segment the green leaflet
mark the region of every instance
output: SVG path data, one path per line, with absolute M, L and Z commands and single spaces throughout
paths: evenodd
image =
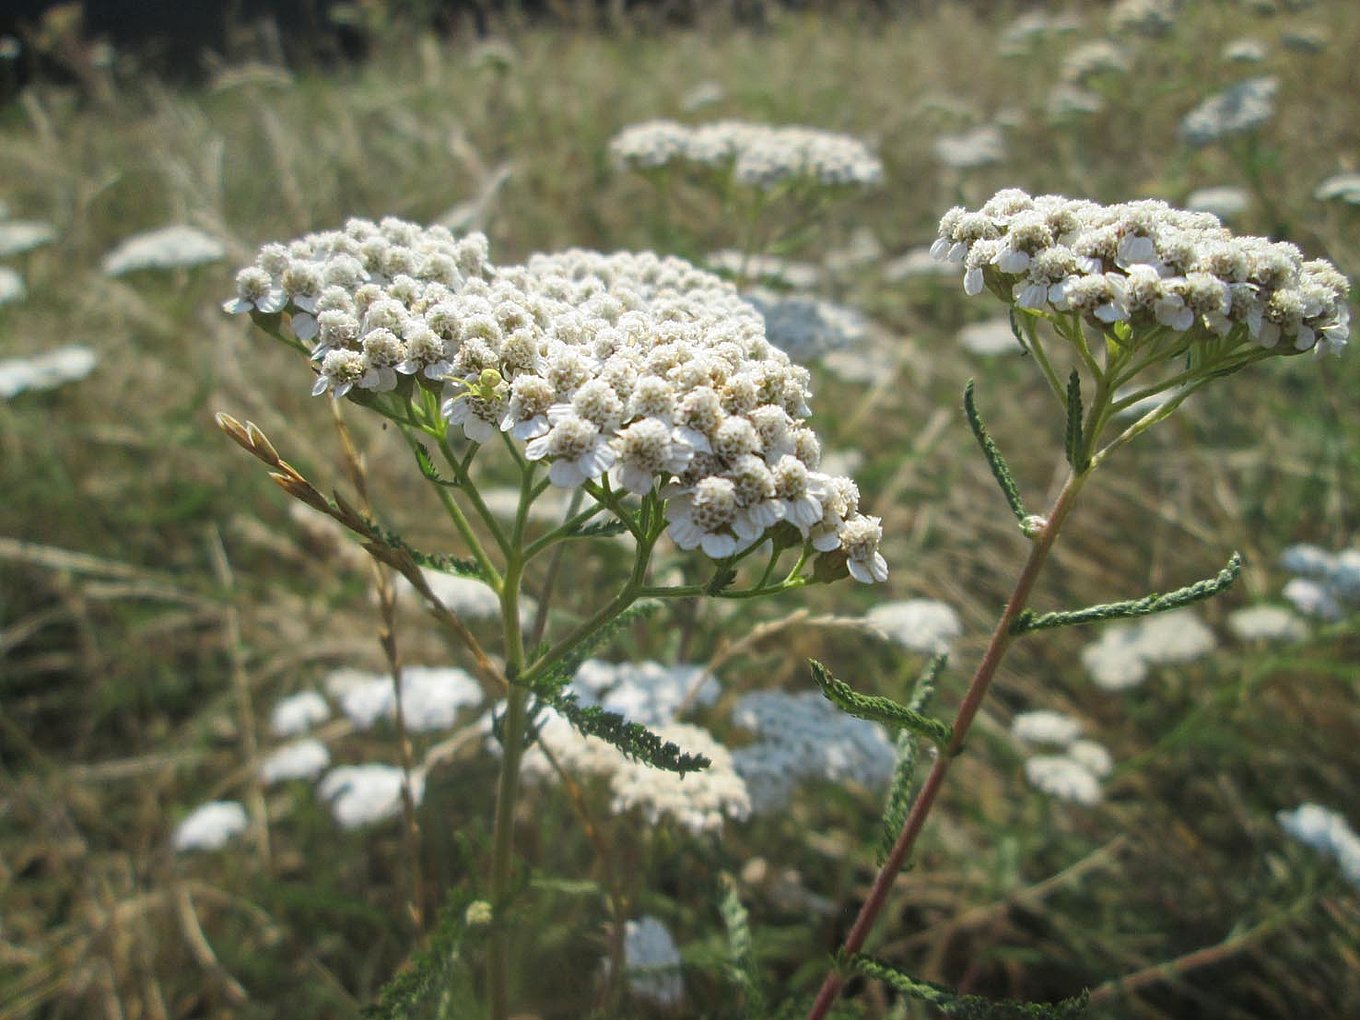
M 809 660 L 814 680 L 827 698 L 850 715 L 888 725 L 898 729 L 905 729 L 929 739 L 941 748 L 948 744 L 953 732 L 947 724 L 885 697 L 859 694 L 842 681 L 831 675 L 825 666 L 815 660 Z
M 700 771 L 709 767 L 712 762 L 703 755 L 685 753 L 673 742 L 665 741 L 641 724 L 629 721 L 617 713 L 606 711 L 596 706 L 582 707 L 574 694 L 561 693 L 547 702 L 568 720 L 582 735 L 598 737 L 608 742 L 626 756 L 662 770 L 682 774 Z
M 366 1006 L 361 1014 L 368 1020 L 409 1020 L 414 1017 L 435 1015 L 437 1007 L 435 1000 L 442 995 L 451 995 L 470 1005 L 476 1001 L 473 976 L 468 962 L 462 955 L 463 942 L 476 939 L 465 923 L 468 900 L 463 896 L 454 894 L 445 904 L 423 947 L 412 956 L 407 966 L 398 971 L 382 989 L 376 1003 Z
M 749 915 L 740 898 L 737 883 L 731 876 L 724 874 L 723 879 L 723 893 L 720 908 L 727 934 L 727 958 L 725 962 L 725 971 L 729 979 L 740 992 L 743 1000 L 743 1016 L 749 1020 L 765 1020 L 768 1013 L 753 955 L 753 943 L 749 922 Z
M 1002 491 L 1013 514 L 1019 522 L 1023 523 L 1028 515 L 1021 498 L 1016 484 L 1006 463 L 994 441 L 988 432 L 976 408 L 973 381 L 969 380 L 964 391 L 964 405 L 967 418 L 976 440 L 988 462 L 993 475 Z
M 417 565 L 440 572 L 477 580 L 487 581 L 480 568 L 474 561 L 461 559 L 443 554 L 434 554 L 425 552 L 410 545 L 397 533 L 383 527 L 371 518 L 360 516 L 364 524 L 367 535 L 371 541 L 407 554 Z
M 880 865 L 887 856 L 898 838 L 913 800 L 913 779 L 918 758 L 916 745 L 917 733 L 903 728 L 896 737 L 896 761 L 883 812 L 878 853 Z M 923 714 L 935 692 L 935 684 L 947 661 L 947 654 L 940 654 L 930 661 L 914 683 L 911 697 L 907 704 L 909 710 Z
M 897 969 L 865 955 L 855 955 L 844 961 L 844 965 L 855 972 L 884 983 L 903 994 L 934 1006 L 947 1016 L 973 1020 L 1071 1020 L 1086 1014 L 1087 993 L 1052 1004 L 1033 1003 L 1004 999 L 991 999 L 983 996 L 959 994 L 943 986 L 913 978 Z
M 428 451 L 423 444 L 413 441 L 412 449 L 420 471 L 426 479 L 436 484 L 451 488 L 461 487 L 459 482 L 444 479 L 438 472 Z
M 1241 555 L 1235 551 L 1224 568 L 1216 575 L 1165 594 L 1151 594 L 1138 599 L 1098 605 L 1072 611 L 1061 611 L 1039 614 L 1026 610 L 1018 616 L 1012 625 L 1011 632 L 1018 635 L 1041 630 L 1107 620 L 1145 616 L 1172 610 L 1213 597 L 1232 585 L 1240 574 L 1243 563 Z

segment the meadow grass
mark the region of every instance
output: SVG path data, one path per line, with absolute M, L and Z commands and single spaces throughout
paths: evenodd
M 257 422 L 322 487 L 344 486 L 330 414 L 287 355 L 218 309 L 256 245 L 367 214 L 431 222 L 510 171 L 483 209 L 497 262 L 567 247 L 654 249 L 695 257 L 737 242 L 715 203 L 692 191 L 665 215 L 649 184 L 610 165 L 608 138 L 646 117 L 740 117 L 847 131 L 871 143 L 886 165 L 884 186 L 840 205 L 792 257 L 818 263 L 867 225 L 889 257 L 932 241 L 941 212 L 1009 185 L 1107 200 L 1184 197 L 1210 183 L 1260 187 L 1235 229 L 1277 233 L 1360 274 L 1360 210 L 1311 198 L 1317 182 L 1360 161 L 1352 50 L 1360 43 L 1360 9 L 1335 0 L 1270 18 L 1231 3 L 1189 4 L 1167 38 L 1130 44 L 1131 72 L 1103 83 L 1105 110 L 1075 124 L 1051 125 L 1043 108 L 1065 50 L 1102 32 L 1100 16 L 1022 57 L 999 57 L 997 39 L 1011 15 L 946 5 L 900 21 L 784 15 L 765 33 L 727 27 L 604 36 L 542 28 L 514 34 L 509 68 L 479 60 L 473 44 L 394 34 L 362 68 L 180 93 L 132 80 L 105 109 L 39 86 L 0 113 L 0 193 L 15 215 L 52 221 L 58 242 L 18 258 L 30 297 L 0 308 L 0 358 L 80 341 L 98 351 L 100 366 L 85 382 L 0 404 L 0 1017 L 356 1016 L 422 940 L 405 911 L 410 881 L 398 826 L 345 833 L 300 785 L 267 794 L 268 829 L 216 855 L 174 856 L 169 833 L 195 803 L 247 796 L 270 705 L 342 665 L 383 669 L 366 569 L 335 536 L 291 516 L 285 499 L 211 424 L 217 409 Z M 1095 689 L 1077 661 L 1092 629 L 1058 632 L 1016 647 L 872 946 L 878 956 L 968 991 L 1040 999 L 1100 988 L 1092 1015 L 1114 1017 L 1344 1017 L 1360 1013 L 1360 901 L 1329 864 L 1283 837 L 1273 813 L 1311 799 L 1344 810 L 1360 802 L 1360 724 L 1353 615 L 1286 646 L 1233 644 L 1121 695 Z M 1038 609 L 1074 606 L 1175 586 L 1212 573 L 1235 548 L 1248 560 L 1241 584 L 1199 612 L 1221 636 L 1229 609 L 1280 598 L 1280 551 L 1296 540 L 1348 548 L 1360 522 L 1355 358 L 1281 361 L 1198 397 L 1093 483 L 1039 590 Z M 809 998 L 872 873 L 878 795 L 824 786 L 805 790 L 785 814 L 729 827 L 716 844 L 623 817 L 599 819 L 604 856 L 585 837 L 568 797 L 547 787 L 526 794 L 538 824 L 520 837 L 536 888 L 516 936 L 516 1000 L 526 1016 L 583 1017 L 597 1000 L 609 918 L 600 887 L 617 880 L 636 912 L 662 916 L 683 946 L 688 1015 L 727 1017 L 717 893 L 722 872 L 740 875 L 762 971 Z M 939 699 L 952 707 L 1024 552 L 959 409 L 967 378 L 1033 505 L 1054 489 L 1050 401 L 1040 376 L 1019 358 L 976 359 L 958 348 L 956 330 L 981 316 L 952 277 L 888 282 L 871 262 L 830 280 L 825 290 L 875 317 L 888 368 L 866 386 L 815 369 L 817 426 L 828 448 L 863 452 L 857 479 L 884 525 L 893 597 L 934 597 L 958 609 L 965 627 Z M 420 815 L 424 913 L 473 899 L 483 875 L 496 763 L 466 740 L 432 774 Z M 747 689 L 808 686 L 806 659 L 819 658 L 862 689 L 898 693 L 923 662 L 845 628 L 802 626 L 745 647 L 721 669 L 726 702 Z M 1066 709 L 1112 750 L 1118 766 L 1101 807 L 1050 801 L 1026 785 L 1006 721 L 1026 708 Z M 623 634 L 609 657 L 704 660 L 787 613 L 860 615 L 886 594 L 842 583 L 737 612 L 712 610 Z M 1257 72 L 1280 75 L 1279 111 L 1250 155 L 1254 186 L 1232 144 L 1192 150 L 1177 142 L 1177 121 L 1204 94 Z M 228 263 L 175 273 L 102 277 L 98 259 L 125 235 L 173 221 L 194 222 L 228 244 Z M 445 545 L 434 499 L 399 462 L 400 438 L 353 415 L 349 425 L 408 538 Z M 1005 161 L 967 173 L 938 166 L 931 141 L 1000 115 L 1009 123 Z M 356 734 L 338 720 L 321 731 L 340 761 L 394 760 L 390 733 Z M 415 611 L 402 610 L 399 640 L 407 662 L 448 661 L 451 651 Z M 569 585 L 588 592 L 624 567 L 624 558 L 568 556 Z M 1244 69 L 1217 58 L 1224 43 L 1245 34 L 1269 43 L 1267 62 Z M 1301 20 L 1328 32 L 1322 53 L 1292 51 L 1277 40 Z M 869 1016 L 891 1016 L 892 997 L 874 985 L 853 985 L 850 994 Z M 727 98 L 690 116 L 681 97 L 701 81 L 719 82 Z

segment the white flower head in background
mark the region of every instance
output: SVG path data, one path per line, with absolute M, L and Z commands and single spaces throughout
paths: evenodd
M 1063 713 L 1052 710 L 1035 710 L 1017 714 L 1012 721 L 1011 733 L 1014 738 L 1027 745 L 1046 745 L 1064 748 L 1071 746 L 1080 736 L 1082 727 L 1079 721 Z
M 26 296 L 27 292 L 23 279 L 17 272 L 7 267 L 0 267 L 0 305 L 20 301 Z
M 330 708 L 322 695 L 316 691 L 304 690 L 281 700 L 276 704 L 271 715 L 271 733 L 279 737 L 295 736 L 305 732 L 329 719 L 331 714 Z
M 1260 605 L 1237 609 L 1228 616 L 1227 627 L 1240 641 L 1295 642 L 1304 640 L 1308 634 L 1308 628 L 1305 622 L 1292 612 L 1280 606 Z
M 1058 122 L 1073 120 L 1097 114 L 1105 108 L 1105 100 L 1099 93 L 1067 82 L 1058 82 L 1050 91 L 1046 101 L 1046 111 L 1050 120 Z
M 175 830 L 172 841 L 174 849 L 178 852 L 220 849 L 247 828 L 247 815 L 242 805 L 234 801 L 213 801 L 199 806 L 181 821 Z
M 214 237 L 196 228 L 187 225 L 177 224 L 128 237 L 103 258 L 102 268 L 106 275 L 117 276 L 140 270 L 158 270 L 186 268 L 220 260 L 227 254 L 224 245 Z
M 1353 205 L 1360 205 L 1360 173 L 1342 173 L 1331 176 L 1319 183 L 1314 192 L 1314 198 L 1320 201 L 1337 201 Z
M 1346 882 L 1360 888 L 1360 839 L 1344 816 L 1338 812 L 1312 803 L 1305 803 L 1290 811 L 1277 812 L 1277 819 L 1288 835 L 1300 843 L 1336 860 Z
M 1250 195 L 1245 189 L 1233 186 L 1219 186 L 1196 190 L 1186 198 L 1186 208 L 1193 212 L 1205 212 L 1213 214 L 1225 222 L 1233 220 L 1245 212 L 1250 203 Z
M 934 153 L 937 160 L 946 167 L 958 170 L 974 169 L 1000 163 L 1005 157 L 1005 141 L 1000 128 L 995 125 L 984 125 L 967 132 L 939 137 L 934 141 Z
M 744 298 L 764 316 L 767 340 L 801 364 L 812 364 L 828 352 L 860 345 L 868 336 L 869 326 L 864 316 L 856 310 L 807 295 L 782 296 L 766 290 L 756 289 L 745 293 Z
M 1107 39 L 1097 39 L 1078 45 L 1067 52 L 1062 59 L 1062 80 L 1069 85 L 1084 85 L 1100 77 L 1124 74 L 1129 69 L 1129 61 L 1124 48 Z
M 346 829 L 365 827 L 396 817 L 402 812 L 402 789 L 404 781 L 402 768 L 380 764 L 365 764 L 356 766 L 340 766 L 327 773 L 317 787 L 318 795 L 329 804 L 336 821 Z M 425 775 L 420 769 L 411 773 L 412 800 L 418 805 L 423 798 Z
M 878 789 L 890 779 L 897 758 L 894 745 L 880 725 L 844 714 L 817 691 L 790 693 L 779 691 L 758 691 L 743 695 L 732 710 L 732 723 L 755 734 L 757 742 L 738 748 L 732 755 L 734 767 L 746 780 L 753 810 L 760 815 L 782 809 L 800 783 L 810 781 L 851 782 L 867 789 Z
M 684 996 L 681 955 L 672 935 L 661 921 L 650 915 L 625 922 L 624 943 L 624 964 L 629 990 L 636 998 L 664 1007 L 673 1008 L 679 1005 Z
M 469 674 L 456 667 L 406 666 L 401 671 L 402 710 L 405 729 L 414 732 L 442 731 L 452 728 L 461 710 L 479 705 L 483 698 L 482 689 Z M 342 711 L 359 730 L 371 729 L 379 720 L 394 720 L 396 711 L 396 694 L 390 674 L 360 674 L 342 671 L 343 684 L 335 683 L 335 674 L 327 684 L 340 703 Z
M 93 349 L 83 346 L 71 345 L 26 358 L 0 360 L 0 399 L 10 399 L 24 392 L 52 390 L 87 377 L 96 367 L 98 359 Z
M 1173 28 L 1175 20 L 1175 6 L 1172 0 L 1118 0 L 1110 10 L 1109 21 L 1111 33 L 1116 36 L 1123 36 L 1132 33 L 1153 37 L 1165 35 Z
M 1244 37 L 1229 42 L 1223 46 L 1222 57 L 1225 61 L 1231 62 L 1251 64 L 1263 62 L 1269 56 L 1269 50 L 1266 44 L 1257 38 Z
M 1180 127 L 1180 137 L 1191 146 L 1201 147 L 1231 136 L 1255 131 L 1266 124 L 1275 113 L 1275 99 L 1279 86 L 1279 79 L 1273 76 L 1264 76 L 1245 80 L 1210 97 L 1185 115 Z
M 573 690 L 579 693 L 581 705 L 596 705 L 648 726 L 672 723 L 681 707 L 711 705 L 722 692 L 716 679 L 700 665 L 681 665 L 668 667 L 649 661 L 638 663 L 611 663 L 598 659 L 587 659 L 579 668 L 572 681 Z
M 260 779 L 267 785 L 294 779 L 314 780 L 329 767 L 331 759 L 328 749 L 318 739 L 304 738 L 281 746 L 269 754 L 260 765 Z
M 866 624 L 885 638 L 911 650 L 933 655 L 948 651 L 952 641 L 962 634 L 962 625 L 956 612 L 944 603 L 929 599 L 912 599 L 881 603 L 870 610 L 865 618 Z
M 1098 777 L 1078 760 L 1067 755 L 1043 755 L 1030 758 L 1024 764 L 1025 775 L 1030 784 L 1040 791 L 1056 798 L 1086 806 L 1097 805 L 1104 797 Z
M 1142 684 L 1153 666 L 1187 663 L 1206 655 L 1216 647 L 1216 640 L 1211 630 L 1187 607 L 1149 617 L 1132 623 L 1107 626 L 1098 639 L 1084 648 L 1081 654 L 1082 663 L 1098 687 L 1108 691 L 1128 689 Z
M 673 723 L 655 728 L 657 736 L 680 747 L 686 753 L 703 755 L 712 762 L 707 769 L 683 775 L 655 768 L 643 762 L 624 758 L 610 776 L 611 808 L 616 815 L 636 809 L 650 826 L 669 820 L 693 835 L 720 832 L 727 820 L 744 820 L 751 814 L 752 806 L 746 783 L 734 767 L 732 753 L 702 728 L 684 723 Z
M 8 220 L 0 219 L 0 257 L 6 257 L 24 253 L 52 243 L 57 236 L 55 228 L 47 223 L 36 221 Z
M 998 317 L 966 325 L 958 335 L 959 345 L 971 353 L 983 357 L 1024 354 L 1024 349 L 1015 336 L 1009 317 Z

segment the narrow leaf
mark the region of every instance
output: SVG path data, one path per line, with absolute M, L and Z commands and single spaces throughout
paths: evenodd
M 364 1007 L 362 1014 L 367 1020 L 402 1020 L 428 1012 L 420 1008 L 431 1000 L 446 994 L 454 994 L 466 1001 L 473 1000 L 472 976 L 462 952 L 462 942 L 473 940 L 466 924 L 467 898 L 455 892 L 442 908 L 437 923 L 424 944 L 381 990 L 377 1002 Z
M 856 717 L 885 724 L 898 729 L 905 729 L 931 740 L 939 747 L 947 745 L 951 737 L 951 728 L 943 722 L 882 696 L 864 695 L 855 691 L 847 684 L 831 675 L 825 666 L 815 660 L 809 660 L 814 680 L 827 698 L 847 713 Z
M 569 537 L 576 538 L 589 538 L 612 537 L 627 532 L 627 527 L 622 521 L 612 520 L 591 523 L 584 525 L 572 533 Z
M 879 846 L 879 864 L 885 859 L 896 841 L 908 814 L 913 800 L 913 779 L 918 758 L 915 732 L 903 728 L 896 737 L 896 761 L 884 808 Z M 930 661 L 915 682 L 911 698 L 907 704 L 908 709 L 923 714 L 933 697 L 937 680 L 947 662 L 947 654 L 939 654 Z
M 569 721 L 576 730 L 586 736 L 596 736 L 609 743 L 626 756 L 662 770 L 682 774 L 700 771 L 709 767 L 712 761 L 702 755 L 683 752 L 674 742 L 666 741 L 642 725 L 627 720 L 620 714 L 606 711 L 596 706 L 581 706 L 575 694 L 565 693 L 547 702 Z
M 424 445 L 419 443 L 413 443 L 413 452 L 420 471 L 426 479 L 436 484 L 450 488 L 457 488 L 461 486 L 459 482 L 444 479 L 438 471 L 428 451 Z
M 1011 628 L 1012 634 L 1023 634 L 1035 631 L 1102 621 L 1145 616 L 1177 609 L 1215 596 L 1232 585 L 1240 574 L 1243 563 L 1241 555 L 1235 551 L 1224 568 L 1216 575 L 1168 593 L 1147 595 L 1142 598 L 1092 606 L 1078 610 L 1035 614 L 1028 610 L 1018 616 Z
M 972 431 L 1011 510 L 1017 521 L 1024 522 L 1027 514 L 1015 482 L 1006 463 L 994 441 L 988 432 L 976 408 L 974 394 L 974 383 L 970 380 L 965 388 L 964 399 L 965 411 Z
M 730 566 L 720 566 L 706 585 L 704 590 L 707 595 L 718 596 L 733 584 L 737 577 L 737 570 Z
M 1052 1004 L 1027 1002 L 956 993 L 944 986 L 911 977 L 900 970 L 866 955 L 854 955 L 844 962 L 848 968 L 866 977 L 883 982 L 902 994 L 934 1006 L 946 1015 L 971 1020 L 1069 1020 L 1083 1016 L 1087 1008 L 1087 993 Z
M 368 516 L 358 516 L 365 529 L 364 533 L 373 541 L 405 553 L 420 566 L 440 572 L 473 579 L 486 581 L 480 568 L 474 561 L 461 559 L 443 554 L 425 552 L 412 546 L 399 534 L 382 526 Z
M 1082 419 L 1083 413 L 1080 378 L 1078 371 L 1074 368 L 1070 375 L 1067 390 L 1066 455 L 1071 468 L 1079 474 L 1085 471 L 1088 466 L 1083 453 L 1083 436 Z

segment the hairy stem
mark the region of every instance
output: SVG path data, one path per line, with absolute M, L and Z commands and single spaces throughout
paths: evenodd
M 1010 627 L 1024 608 L 1053 544 L 1089 472 L 1070 475 L 1052 507 L 1045 526 L 1035 535 L 1032 547 L 953 722 L 951 740 L 936 760 L 909 812 L 896 841 L 875 878 L 868 895 L 842 947 L 840 957 L 844 959 L 860 952 L 887 900 L 892 885 L 906 861 L 936 799 L 953 760 L 962 752 L 968 732 L 1014 636 Z M 824 981 L 806 1020 L 823 1020 L 841 991 L 845 978 L 834 966 Z

